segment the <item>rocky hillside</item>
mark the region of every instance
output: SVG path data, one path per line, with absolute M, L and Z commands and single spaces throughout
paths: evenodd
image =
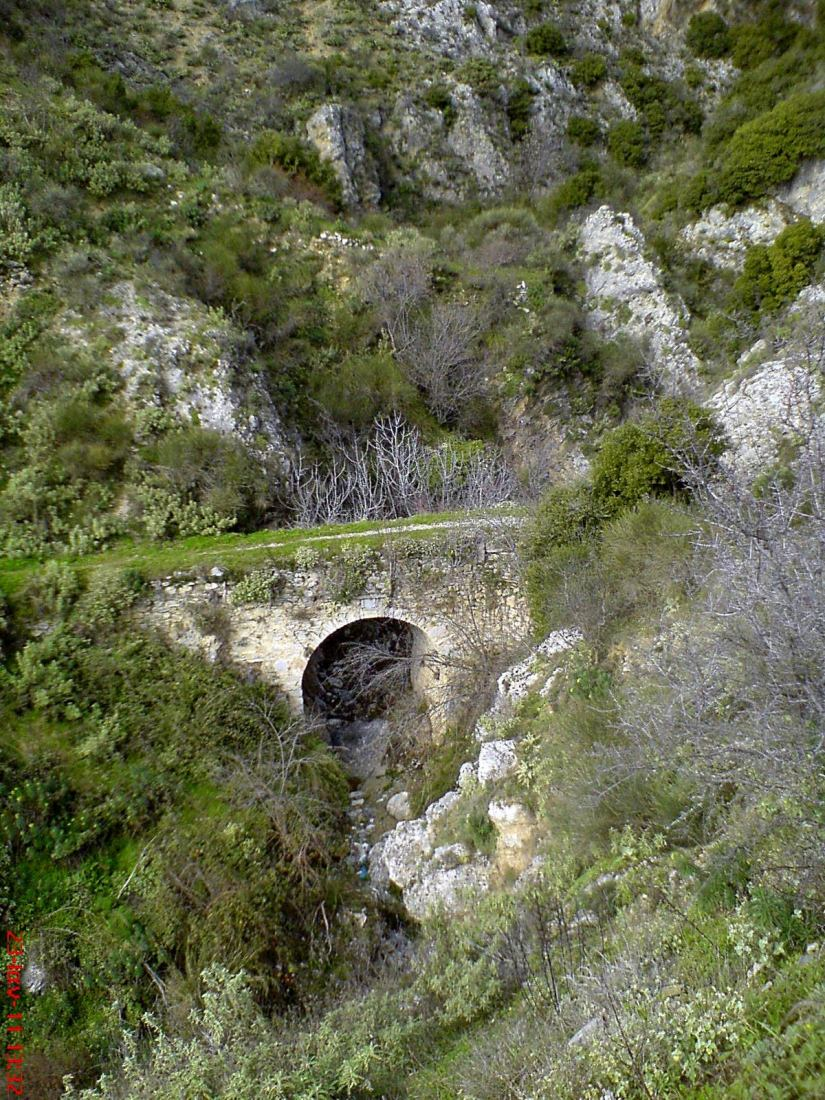
M 462 1098 L 818 1098 L 823 1095 L 822 631 L 825 248 L 825 6 L 818 0 L 227 0 L 0 0 L 0 907 L 31 944 L 25 977 L 28 1093 L 39 1098 Z M 413 634 L 385 625 L 349 659 L 340 643 L 314 665 L 318 700 L 346 687 L 348 721 L 369 697 L 370 768 L 356 778 L 335 742 L 342 731 L 290 715 L 278 673 L 232 663 L 239 620 L 265 624 L 285 571 L 327 576 L 329 606 L 369 605 L 368 564 L 383 553 L 392 594 L 485 549 L 467 512 L 493 526 L 521 564 L 513 603 L 530 603 L 531 630 L 497 632 L 488 592 L 449 610 L 454 652 L 427 657 L 444 708 L 412 690 Z M 158 633 L 147 612 L 155 586 L 208 591 L 180 639 Z

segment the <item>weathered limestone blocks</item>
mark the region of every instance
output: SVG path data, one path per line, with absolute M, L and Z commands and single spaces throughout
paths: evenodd
M 480 744 L 478 759 L 461 765 L 456 787 L 431 804 L 419 818 L 401 822 L 379 839 L 368 855 L 371 879 L 380 888 L 393 886 L 400 890 L 406 911 L 416 919 L 423 919 L 440 907 L 451 913 L 464 912 L 477 894 L 486 892 L 501 875 L 524 875 L 534 863 L 538 825 L 530 808 L 512 799 L 492 798 L 486 813 L 497 834 L 494 857 L 472 852 L 462 843 L 439 843 L 451 816 L 460 815 L 465 801 L 513 774 L 517 765 L 517 741 L 500 737 Z M 578 631 L 559 631 L 548 636 L 527 659 L 512 668 L 500 678 L 497 700 L 480 727 L 493 731 L 511 715 L 513 702 L 547 677 L 540 660 L 571 649 L 580 639 Z
M 206 576 L 179 574 L 156 582 L 151 599 L 142 608 L 145 621 L 160 628 L 169 638 L 214 660 L 222 657 L 281 687 L 297 712 L 303 707 L 302 682 L 307 665 L 318 646 L 335 631 L 356 621 L 379 617 L 401 620 L 415 628 L 414 685 L 438 708 L 450 697 L 449 657 L 461 651 L 467 619 L 488 622 L 492 632 L 526 629 L 529 614 L 512 576 L 517 562 L 502 551 L 492 565 L 478 551 L 476 539 L 463 552 L 433 540 L 422 547 L 387 548 L 381 552 L 365 549 L 315 561 L 306 566 L 277 564 L 257 569 L 234 582 L 219 568 Z M 438 654 L 439 662 L 427 662 L 428 653 Z

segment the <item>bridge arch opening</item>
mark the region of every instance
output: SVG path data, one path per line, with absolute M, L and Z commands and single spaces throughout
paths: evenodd
M 385 719 L 401 700 L 423 691 L 423 658 L 428 648 L 427 637 L 421 629 L 404 620 L 380 616 L 355 620 L 333 631 L 317 647 L 311 656 L 302 677 L 302 696 L 305 713 L 319 718 L 328 725 L 333 743 L 337 742 L 336 729 L 356 723 Z

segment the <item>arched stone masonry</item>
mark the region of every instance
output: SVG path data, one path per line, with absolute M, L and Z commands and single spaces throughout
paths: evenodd
M 174 640 L 215 660 L 222 657 L 281 688 L 297 714 L 304 709 L 303 679 L 314 654 L 334 632 L 359 622 L 374 619 L 399 620 L 413 630 L 412 666 L 417 669 L 416 690 L 438 702 L 449 692 L 450 656 L 459 654 L 471 635 L 477 640 L 487 634 L 493 642 L 506 631 L 527 632 L 528 613 L 516 579 L 517 563 L 509 543 L 501 548 L 474 535 L 471 541 L 445 547 L 434 540 L 367 548 L 323 560 L 318 553 L 310 564 L 274 562 L 234 578 L 220 566 L 202 567 L 200 572 L 179 573 L 155 582 L 152 595 L 144 607 L 144 618 Z M 438 660 L 425 661 L 425 653 L 437 656 Z

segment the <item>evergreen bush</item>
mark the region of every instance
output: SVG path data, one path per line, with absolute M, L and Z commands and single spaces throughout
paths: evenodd
M 686 45 L 696 57 L 716 59 L 726 56 L 731 51 L 732 41 L 727 22 L 717 12 L 700 12 L 691 17 L 686 33 Z
M 623 120 L 613 124 L 608 132 L 607 143 L 610 154 L 622 167 L 629 167 L 638 168 L 643 166 L 647 159 L 647 145 L 643 127 L 637 122 L 630 120 Z
M 519 79 L 510 87 L 508 95 L 507 112 L 511 137 L 517 141 L 522 141 L 529 131 L 532 102 L 535 93 L 529 82 L 524 79 Z
M 569 119 L 567 127 L 567 135 L 570 140 L 584 146 L 591 146 L 597 143 L 601 136 L 601 131 L 598 123 L 595 119 L 584 116 L 574 116 Z
M 810 282 L 825 242 L 825 230 L 812 224 L 807 218 L 782 231 L 770 246 L 754 246 L 748 249 L 742 274 L 735 284 L 734 295 L 752 312 L 775 310 L 792 299 Z
M 524 45 L 529 54 L 539 57 L 563 57 L 570 51 L 561 28 L 555 23 L 550 20 L 528 30 L 524 38 Z
M 724 202 L 734 206 L 764 195 L 772 188 L 790 181 L 805 158 L 825 157 L 825 90 L 793 95 L 769 111 L 739 127 L 723 151 L 717 167 L 710 177 L 710 185 L 702 202 Z
M 570 75 L 573 83 L 580 87 L 593 88 L 607 76 L 607 62 L 603 55 L 592 52 L 588 52 L 574 62 L 572 66 Z

